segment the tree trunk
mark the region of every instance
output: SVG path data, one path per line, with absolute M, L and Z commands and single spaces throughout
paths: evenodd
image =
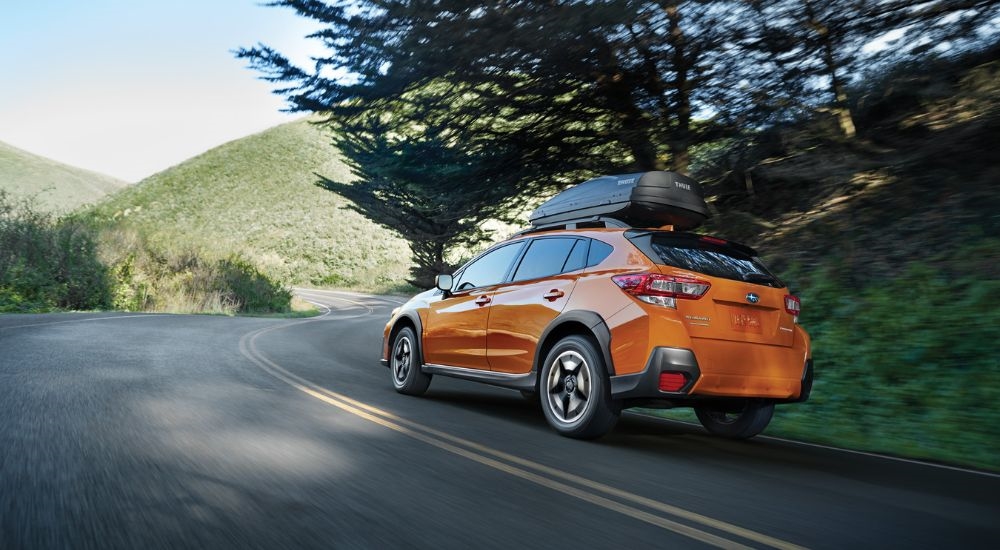
M 856 129 L 848 102 L 848 98 L 844 84 L 837 74 L 837 69 L 831 45 L 829 40 L 823 39 L 824 55 L 824 61 L 831 80 L 831 88 L 835 99 L 833 112 L 837 117 L 839 126 L 843 135 L 849 139 L 854 139 L 856 133 Z
M 826 24 L 818 19 L 810 2 L 805 2 L 806 13 L 809 18 L 809 24 L 818 34 L 822 49 L 822 57 L 826 72 L 831 81 L 831 91 L 834 98 L 834 106 L 832 111 L 837 118 L 839 127 L 844 137 L 853 140 L 856 135 L 856 129 L 850 109 L 845 86 L 838 74 L 838 66 L 829 30 Z

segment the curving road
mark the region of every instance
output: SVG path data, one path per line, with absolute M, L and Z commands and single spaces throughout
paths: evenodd
M 392 299 L 324 291 L 298 291 L 324 308 L 325 315 L 307 320 L 112 314 L 0 315 L 0 548 L 518 548 L 848 548 L 992 548 L 1000 538 L 1000 477 L 761 438 L 739 444 L 707 437 L 699 427 L 627 414 L 610 436 L 588 443 L 557 437 L 546 425 L 540 410 L 514 392 L 437 377 L 423 399 L 397 395 L 378 359 L 381 330 L 394 303 Z

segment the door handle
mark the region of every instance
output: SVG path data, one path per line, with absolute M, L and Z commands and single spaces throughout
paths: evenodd
M 491 298 L 487 295 L 483 295 L 483 296 L 478 297 L 475 301 L 476 305 L 483 306 L 491 302 Z
M 553 301 L 564 296 L 566 294 L 562 291 L 557 289 L 553 289 L 542 296 L 547 300 Z

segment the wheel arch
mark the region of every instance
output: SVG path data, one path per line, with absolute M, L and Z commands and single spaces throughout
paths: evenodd
M 567 336 L 574 335 L 581 335 L 591 339 L 596 346 L 604 361 L 608 376 L 615 376 L 615 371 L 610 352 L 611 336 L 610 330 L 602 317 L 597 312 L 582 310 L 578 310 L 561 314 L 548 325 L 541 335 L 536 347 L 533 370 L 535 374 L 536 385 L 542 369 L 542 363 L 556 343 Z
M 418 359 L 421 365 L 424 363 L 422 337 L 422 325 L 419 316 L 416 312 L 406 312 L 400 314 L 390 330 L 388 340 L 390 348 L 400 330 L 406 327 L 410 328 L 414 331 L 417 341 Z

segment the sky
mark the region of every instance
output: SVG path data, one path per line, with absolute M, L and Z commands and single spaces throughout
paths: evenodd
M 302 116 L 281 112 L 286 105 L 281 97 L 271 94 L 272 85 L 259 79 L 259 74 L 235 58 L 231 50 L 264 42 L 299 63 L 309 63 L 309 56 L 323 52 L 318 41 L 304 39 L 317 25 L 288 9 L 262 6 L 257 0 L 168 1 L 116 0 L 4 0 L 0 12 L 0 141 L 35 154 L 133 182 L 179 163 L 210 148 Z

